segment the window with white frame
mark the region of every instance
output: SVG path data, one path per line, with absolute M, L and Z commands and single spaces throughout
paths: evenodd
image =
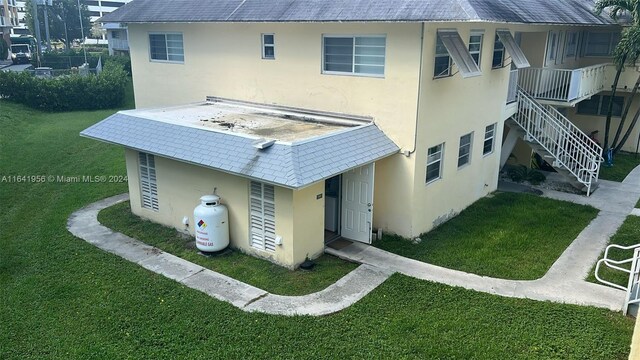
M 154 61 L 180 62 L 184 62 L 184 58 L 183 37 L 182 33 L 149 33 L 150 59 Z
M 386 49 L 386 36 L 331 36 L 325 35 L 323 38 L 323 69 L 324 73 L 352 74 L 374 76 L 384 76 Z
M 483 40 L 483 33 L 478 31 L 472 31 L 470 36 L 469 43 L 469 52 L 477 65 L 480 66 L 481 55 Z
M 157 184 L 157 180 L 154 155 L 141 152 L 139 152 L 139 176 L 141 195 L 141 207 L 155 211 L 159 211 L 159 206 Z
M 494 48 L 492 62 L 492 68 L 494 69 L 498 68 L 502 68 L 504 64 L 505 50 L 504 44 L 501 41 L 498 35 L 496 34 L 494 41 Z
M 558 46 L 558 33 L 554 31 L 550 31 L 548 34 L 547 41 L 547 46 L 546 63 L 547 65 L 551 64 L 555 62 L 557 56 Z
M 264 33 L 266 34 L 262 34 L 262 58 L 265 59 L 275 59 L 275 35 L 273 34 L 268 34 Z
M 276 246 L 275 241 L 276 236 L 275 229 L 275 191 L 274 186 L 258 182 L 251 181 L 250 186 L 250 197 L 249 201 L 250 219 L 250 244 L 253 248 L 266 251 L 275 251 Z
M 427 154 L 426 179 L 426 184 L 436 181 L 442 177 L 442 167 L 443 159 L 444 143 L 429 148 Z
M 579 36 L 579 32 L 567 32 L 567 35 L 565 49 L 565 58 L 567 58 L 576 57 L 577 53 Z
M 458 168 L 462 167 L 470 162 L 472 142 L 473 132 L 468 134 L 461 136 L 460 138 L 459 149 L 458 164 Z
M 436 36 L 437 39 L 436 44 L 435 59 L 434 76 L 435 78 L 442 77 L 446 77 L 451 75 L 451 69 L 452 61 L 448 51 L 445 46 L 442 40 L 439 36 Z
M 485 133 L 483 147 L 483 155 L 487 155 L 492 153 L 494 149 L 495 137 L 496 124 L 495 123 L 490 125 L 485 128 Z
M 584 56 L 609 56 L 613 54 L 614 50 L 620 39 L 620 33 L 616 32 L 585 32 L 584 49 Z

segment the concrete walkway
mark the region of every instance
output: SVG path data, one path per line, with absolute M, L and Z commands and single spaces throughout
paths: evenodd
M 545 190 L 544 196 L 555 199 L 593 206 L 600 209 L 600 213 L 578 236 L 541 279 L 529 281 L 507 280 L 481 276 L 441 267 L 400 256 L 365 244 L 354 243 L 339 250 L 326 248 L 327 253 L 363 264 L 353 271 L 322 291 L 302 296 L 284 296 L 271 294 L 263 290 L 202 267 L 112 230 L 100 224 L 97 219 L 98 211 L 129 199 L 127 193 L 96 202 L 73 213 L 68 221 L 67 228 L 71 233 L 104 250 L 122 257 L 143 267 L 247 311 L 283 315 L 310 315 L 317 316 L 335 313 L 355 303 L 382 283 L 392 274 L 396 272 L 416 278 L 502 296 L 600 307 L 618 311 L 622 309 L 625 292 L 583 281 L 607 243 L 633 209 L 640 195 L 640 166 L 621 183 L 602 181 L 599 189 L 590 197 Z
M 165 252 L 103 226 L 98 222 L 97 217 L 100 210 L 128 200 L 128 194 L 123 194 L 96 202 L 73 213 L 68 220 L 67 227 L 70 232 L 101 249 L 119 256 L 152 271 L 181 283 L 189 287 L 203 292 L 219 300 L 227 302 L 245 311 L 282 315 L 308 315 L 319 316 L 334 313 L 346 308 L 359 300 L 385 281 L 393 273 L 387 270 L 366 265 L 362 265 L 322 291 L 302 296 L 284 296 L 271 294 L 266 291 L 210 270 Z
M 593 206 L 600 210 L 599 214 L 578 236 L 556 261 L 541 279 L 529 281 L 506 280 L 476 275 L 437 266 L 414 260 L 363 244 L 355 243 L 339 250 L 328 248 L 326 252 L 342 258 L 404 274 L 415 278 L 437 282 L 502 296 L 600 307 L 618 311 L 622 309 L 625 296 L 625 292 L 605 286 L 584 281 L 592 267 L 607 244 L 609 239 L 632 211 L 640 195 L 640 167 L 638 167 L 621 183 L 602 180 L 599 189 L 589 197 L 547 190 L 543 196 Z

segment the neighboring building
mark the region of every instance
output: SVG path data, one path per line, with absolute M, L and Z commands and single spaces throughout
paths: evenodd
M 31 34 L 27 26 L 25 18 L 26 12 L 26 6 L 30 6 L 30 3 L 23 1 L 15 1 L 16 5 L 17 19 L 18 23 L 12 30 L 12 35 L 27 35 Z
M 89 12 L 90 20 L 92 24 L 96 22 L 99 18 L 112 12 L 132 0 L 111 0 L 107 1 L 97 0 L 81 0 L 81 3 L 87 5 Z
M 323 253 L 325 241 L 340 236 L 369 244 L 374 227 L 411 238 L 437 227 L 480 198 L 496 190 L 500 168 L 514 149 L 527 164 L 533 147 L 588 193 L 596 184 L 601 149 L 582 132 L 602 128 L 601 103 L 612 77 L 611 51 L 622 28 L 605 16 L 591 14 L 592 1 L 497 1 L 374 0 L 364 3 L 329 0 L 316 7 L 308 1 L 277 2 L 246 0 L 176 2 L 168 0 L 137 0 L 100 20 L 128 25 L 136 105 L 143 110 L 121 112 L 83 131 L 81 135 L 125 146 L 132 212 L 150 220 L 194 234 L 192 212 L 200 196 L 215 191 L 229 208 L 231 246 L 290 267 Z M 623 76 L 623 98 L 638 74 L 632 67 Z M 185 228 L 183 217 L 191 219 Z
M 16 0 L 0 0 L 0 36 L 9 46 L 11 43 L 10 36 L 14 27 L 18 26 L 18 18 Z
M 81 0 L 81 3 L 87 5 L 89 12 L 90 21 L 92 25 L 100 18 L 110 13 L 124 5 L 132 0 L 111 0 L 107 1 L 99 0 Z M 102 36 L 102 39 L 91 39 L 89 38 L 85 40 L 87 44 L 88 43 L 95 42 L 99 44 L 107 44 L 110 36 L 109 29 L 104 28 L 108 31 L 106 34 Z M 121 42 L 115 41 L 121 46 Z M 110 54 L 113 51 L 110 46 Z M 116 36 L 118 36 L 117 32 L 116 30 Z M 120 51 L 121 49 L 116 50 Z M 128 47 L 126 50 L 128 51 Z
M 106 30 L 106 39 L 107 37 L 109 55 L 129 55 L 128 35 L 127 26 L 119 23 L 102 23 L 102 28 Z

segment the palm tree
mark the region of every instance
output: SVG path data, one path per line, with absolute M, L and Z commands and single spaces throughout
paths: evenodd
M 614 51 L 614 62 L 616 66 L 616 75 L 612 87 L 605 125 L 604 146 L 605 150 L 609 149 L 609 137 L 614 101 L 620 76 L 626 64 L 634 65 L 637 60 L 640 56 L 640 0 L 597 0 L 594 9 L 597 14 L 601 14 L 603 10 L 608 9 L 610 17 L 615 21 L 626 15 L 631 17 L 631 21 L 630 26 L 624 29 L 621 39 Z M 620 142 L 618 140 L 625 122 L 631 103 L 637 92 L 640 84 L 640 76 L 631 94 L 631 98 L 624 110 L 616 134 L 612 143 L 613 153 L 617 153 L 628 138 L 640 115 L 640 112 L 635 115 L 633 121 Z

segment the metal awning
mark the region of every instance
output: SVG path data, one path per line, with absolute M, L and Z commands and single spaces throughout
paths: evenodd
M 438 36 L 446 48 L 449 54 L 458 68 L 463 78 L 473 77 L 482 75 L 478 66 L 475 62 L 468 49 L 456 29 L 439 29 L 437 32 Z
M 496 32 L 500 40 L 503 44 L 510 55 L 512 59 L 513 64 L 518 68 L 524 68 L 531 67 L 527 59 L 522 50 L 518 45 L 515 40 L 510 31 L 505 29 L 497 29 Z

